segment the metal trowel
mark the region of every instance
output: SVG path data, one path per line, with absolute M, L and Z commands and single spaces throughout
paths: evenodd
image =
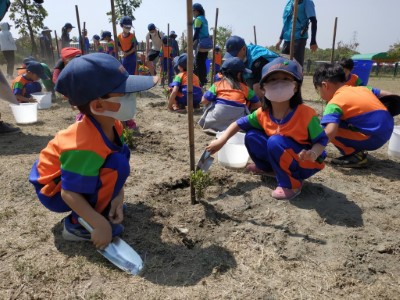
M 125 242 L 125 241 L 118 237 L 114 237 L 109 245 L 103 250 L 97 249 L 97 251 L 101 254 L 117 267 L 126 272 L 133 275 L 137 275 L 141 271 L 143 267 L 143 262 L 141 258 L 138 253 Z M 81 218 L 78 218 L 78 222 L 86 229 L 91 233 L 93 229 L 86 221 Z
M 211 166 L 214 160 L 214 159 L 211 155 L 207 150 L 204 150 L 204 151 L 199 160 L 197 164 L 196 170 L 202 170 L 203 172 L 207 172 Z

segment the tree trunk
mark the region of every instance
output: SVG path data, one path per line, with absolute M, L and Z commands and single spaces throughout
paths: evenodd
M 32 46 L 31 51 L 32 56 L 36 57 L 37 55 L 37 46 L 35 42 L 34 32 L 33 32 L 29 16 L 27 9 L 27 0 L 23 0 L 23 4 L 24 14 L 26 19 L 27 25 L 29 32 L 30 37 Z

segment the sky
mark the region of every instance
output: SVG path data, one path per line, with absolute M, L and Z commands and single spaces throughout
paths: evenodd
M 400 17 L 400 0 L 314 0 L 318 22 L 317 39 L 318 46 L 323 49 L 332 48 L 335 17 L 338 17 L 335 48 L 339 41 L 349 43 L 355 38 L 359 45 L 357 50 L 361 53 L 385 52 L 395 43 L 400 43 L 400 26 L 394 26 Z M 218 20 L 218 26 L 230 27 L 235 35 L 243 37 L 247 43 L 254 42 L 254 25 L 256 28 L 257 44 L 264 46 L 276 45 L 282 28 L 282 13 L 287 0 L 193 0 L 202 4 L 205 10 L 210 28 L 215 26 L 216 7 L 219 9 Z M 60 37 L 62 26 L 67 22 L 72 23 L 75 27 L 70 36 L 78 36 L 75 5 L 78 5 L 81 25 L 85 22 L 90 37 L 104 30 L 113 31 L 106 12 L 111 10 L 110 5 L 110 0 L 45 0 L 43 5 L 49 15 L 44 21 L 44 25 L 57 32 Z M 142 0 L 142 4 L 135 12 L 134 26 L 136 35 L 139 41 L 145 40 L 148 23 L 154 23 L 162 32 L 167 32 L 168 25 L 180 36 L 187 28 L 186 6 L 187 0 Z M 11 31 L 15 38 L 18 36 L 16 30 L 13 27 Z M 8 12 L 3 21 L 9 21 Z M 116 31 L 121 32 L 118 26 Z M 309 47 L 309 39 L 306 47 Z

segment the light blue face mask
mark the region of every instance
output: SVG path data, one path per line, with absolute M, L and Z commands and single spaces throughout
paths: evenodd
M 106 110 L 102 112 L 98 112 L 94 111 L 91 107 L 91 112 L 96 115 L 108 116 L 121 121 L 126 121 L 134 118 L 134 117 L 136 113 L 136 94 L 134 93 L 129 93 L 122 96 L 117 97 L 113 97 L 103 100 L 105 101 L 117 103 L 121 104 L 119 110 L 115 112 Z

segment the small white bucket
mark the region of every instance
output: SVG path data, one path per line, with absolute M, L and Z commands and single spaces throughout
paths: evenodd
M 29 124 L 36 123 L 37 121 L 37 111 L 38 103 L 20 103 L 19 105 L 13 104 L 9 104 L 17 124 Z
M 224 166 L 234 168 L 241 168 L 245 167 L 249 159 L 249 155 L 246 147 L 245 146 L 244 141 L 245 133 L 238 132 L 228 140 L 226 144 L 219 150 L 217 155 L 218 159 L 218 163 Z M 223 132 L 217 132 L 216 137 L 219 138 Z
M 389 157 L 393 158 L 400 159 L 400 126 L 394 126 L 394 128 L 393 132 L 389 141 L 388 149 L 388 153 Z
M 31 94 L 33 98 L 37 101 L 38 105 L 38 109 L 46 109 L 50 108 L 52 103 L 51 100 L 51 92 L 47 92 L 43 93 L 41 92 L 37 92 L 39 93 L 33 93 Z

